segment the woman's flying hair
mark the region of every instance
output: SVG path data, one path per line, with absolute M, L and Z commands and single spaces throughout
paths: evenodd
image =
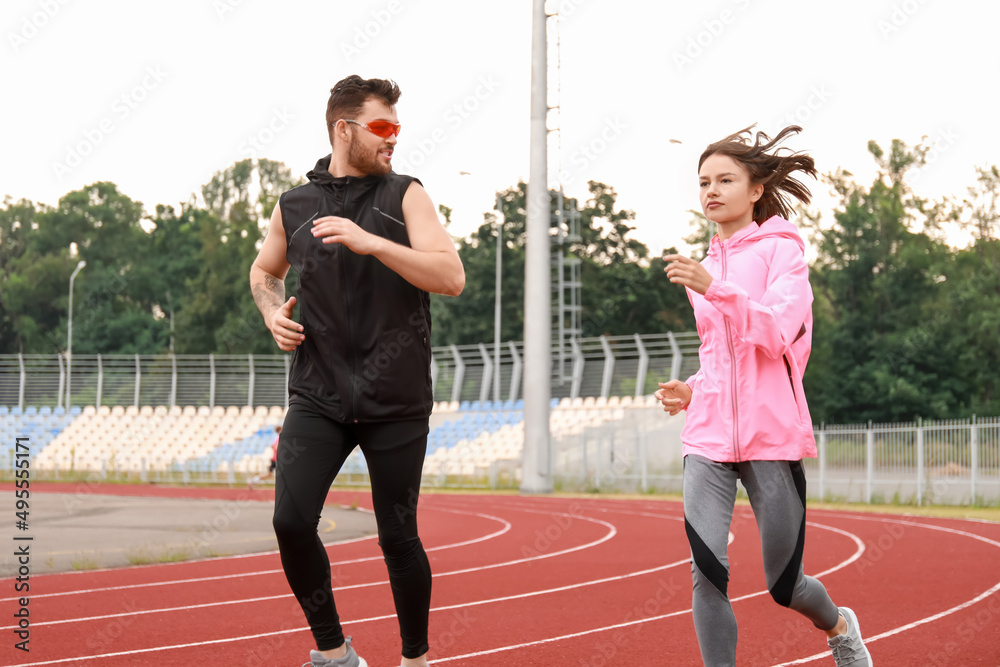
M 752 125 L 708 146 L 702 154 L 698 163 L 699 171 L 705 159 L 714 154 L 727 155 L 739 163 L 748 171 L 751 183 L 764 185 L 764 193 L 754 205 L 753 218 L 759 225 L 776 214 L 788 220 L 792 211 L 786 196 L 790 195 L 807 205 L 811 197 L 810 191 L 803 183 L 792 176 L 794 172 L 801 171 L 815 178 L 817 174 L 813 159 L 807 155 L 782 148 L 769 152 L 789 135 L 800 132 L 802 127 L 794 125 L 786 127 L 772 140 L 763 131 L 758 131 L 754 137 Z M 782 156 L 779 150 L 790 151 Z

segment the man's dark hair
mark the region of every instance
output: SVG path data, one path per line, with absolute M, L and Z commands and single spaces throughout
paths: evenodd
M 333 140 L 333 127 L 339 119 L 353 119 L 360 111 L 365 102 L 369 99 L 374 98 L 380 100 L 389 106 L 395 106 L 400 96 L 401 92 L 397 84 L 391 80 L 379 79 L 364 79 L 357 75 L 351 75 L 338 82 L 331 90 L 326 113 L 328 131 L 332 146 Z

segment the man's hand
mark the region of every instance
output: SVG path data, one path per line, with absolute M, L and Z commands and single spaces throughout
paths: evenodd
M 358 255 L 374 255 L 385 241 L 383 238 L 365 231 L 350 219 L 334 216 L 324 216 L 313 221 L 312 233 L 325 244 L 336 243 L 342 243 Z
M 280 307 L 273 312 L 267 324 L 279 348 L 284 351 L 292 351 L 304 341 L 305 336 L 301 333 L 304 329 L 303 327 L 291 319 L 296 299 L 293 295 Z
M 691 400 L 692 394 L 691 388 L 683 382 L 676 380 L 672 380 L 666 383 L 658 383 L 660 388 L 654 395 L 660 401 L 663 406 L 665 411 L 674 416 L 687 407 Z
M 670 254 L 663 259 L 671 263 L 666 267 L 665 272 L 672 283 L 677 283 L 689 288 L 698 293 L 704 295 L 713 281 L 712 277 L 700 263 L 690 258 L 677 254 Z

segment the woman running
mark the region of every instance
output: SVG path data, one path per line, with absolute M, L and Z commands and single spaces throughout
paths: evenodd
M 727 543 L 739 478 L 746 489 L 760 531 L 766 580 L 771 597 L 778 603 L 802 614 L 827 635 L 837 667 L 869 667 L 873 661 L 863 642 L 855 613 L 847 607 L 837 608 L 818 579 L 804 575 L 802 561 L 805 530 L 805 477 L 801 458 L 817 456 L 812 424 L 801 381 L 811 348 L 812 298 L 803 242 L 790 217 L 789 195 L 808 204 L 809 188 L 791 176 L 797 171 L 816 177 L 813 158 L 800 153 L 771 151 L 786 137 L 802 130 L 790 125 L 772 139 L 749 127 L 708 146 L 699 159 L 700 199 L 704 215 L 718 226 L 707 256 L 701 263 L 680 255 L 667 255 L 669 281 L 684 285 L 692 304 L 701 341 L 699 371 L 685 382 L 660 383 L 656 396 L 670 415 L 687 410 L 683 434 L 685 527 L 692 554 L 693 618 L 703 661 L 709 667 L 735 666 L 737 624 L 727 593 L 729 574 Z

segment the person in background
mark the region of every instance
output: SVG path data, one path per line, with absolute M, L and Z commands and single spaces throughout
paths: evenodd
M 277 454 L 282 426 L 278 424 L 275 428 L 276 434 L 271 446 L 271 457 L 268 471 L 260 475 L 257 475 L 248 480 L 248 486 L 250 490 L 253 490 L 254 485 L 272 478 L 275 472 L 277 463 Z

